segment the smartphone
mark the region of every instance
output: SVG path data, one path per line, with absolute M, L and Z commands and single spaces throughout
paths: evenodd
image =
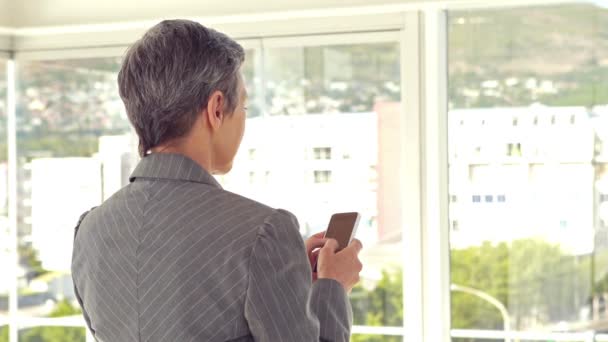
M 331 218 L 324 237 L 334 239 L 338 242 L 339 246 L 338 250 L 341 250 L 347 247 L 355 236 L 357 227 L 360 219 L 360 214 L 356 212 L 351 212 L 349 213 L 335 213 Z
M 346 213 L 335 213 L 331 218 L 327 229 L 323 238 L 331 238 L 336 240 L 339 246 L 337 251 L 339 251 L 345 248 L 349 245 L 356 234 L 357 227 L 360 219 L 360 214 L 356 212 L 350 212 Z M 317 272 L 317 264 L 315 263 L 313 270 Z

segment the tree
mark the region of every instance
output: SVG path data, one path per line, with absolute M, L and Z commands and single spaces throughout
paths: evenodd
M 53 342 L 68 341 L 73 342 L 86 341 L 85 328 L 63 327 L 37 327 L 20 332 L 20 342 Z M 71 305 L 69 301 L 65 300 L 58 302 L 55 308 L 49 315 L 49 317 L 61 317 L 81 314 L 81 310 Z
M 512 320 L 512 329 L 527 329 L 537 326 L 547 326 L 563 320 L 568 321 L 576 320 L 581 308 L 586 304 L 591 293 L 591 259 L 601 257 L 597 255 L 574 256 L 564 252 L 556 245 L 542 240 L 524 239 L 511 242 L 494 244 L 487 242 L 482 245 L 451 251 L 451 282 L 478 289 L 495 297 L 507 307 Z M 400 326 L 403 320 L 402 291 L 402 272 L 385 270 L 380 281 L 371 290 L 359 285 L 353 289 L 351 299 L 355 324 L 373 326 Z M 451 299 L 451 326 L 457 329 L 486 329 L 499 330 L 503 329 L 503 319 L 498 310 L 486 301 L 466 293 L 452 292 Z M 351 341 L 401 341 L 400 337 L 365 335 L 354 335 Z M 598 283 L 597 287 L 604 289 L 608 276 Z M 474 342 L 464 338 L 462 341 Z
M 37 277 L 43 274 L 49 272 L 43 268 L 37 252 L 31 245 L 27 244 L 28 245 L 20 245 L 19 250 L 20 264 L 27 266 L 30 271 L 30 277 L 33 278 Z
M 9 330 L 8 326 L 2 326 L 4 327 L 0 327 L 0 342 L 8 342 L 9 340 Z
M 351 303 L 353 308 L 354 324 L 373 326 L 401 326 L 403 323 L 403 301 L 402 270 L 383 270 L 381 279 L 372 290 L 366 290 L 363 286 L 358 285 L 353 289 Z M 398 336 L 360 335 L 353 335 L 351 340 L 354 342 L 361 342 L 366 341 L 370 342 L 391 341 L 397 342 L 403 339 Z

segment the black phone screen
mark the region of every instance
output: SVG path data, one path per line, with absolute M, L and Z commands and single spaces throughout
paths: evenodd
M 358 213 L 339 213 L 332 216 L 327 230 L 325 236 L 327 238 L 331 238 L 337 240 L 340 250 L 348 246 L 354 229 L 357 222 Z

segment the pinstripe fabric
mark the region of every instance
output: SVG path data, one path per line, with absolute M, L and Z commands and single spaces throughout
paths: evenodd
M 223 190 L 212 176 L 190 159 L 176 154 L 152 154 L 142 159 L 131 177 L 131 183 L 101 205 L 81 217 L 76 228 L 72 265 L 75 290 L 89 328 L 97 341 L 348 341 L 352 322 L 352 312 L 344 289 L 334 280 L 319 280 L 311 286 L 311 270 L 295 217 L 287 211 L 274 209 Z

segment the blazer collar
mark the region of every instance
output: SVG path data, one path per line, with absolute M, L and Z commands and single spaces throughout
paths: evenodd
M 130 177 L 130 182 L 134 182 L 138 178 L 166 179 L 207 184 L 221 189 L 221 186 L 213 176 L 195 162 L 182 154 L 158 153 L 153 153 L 142 158 Z

